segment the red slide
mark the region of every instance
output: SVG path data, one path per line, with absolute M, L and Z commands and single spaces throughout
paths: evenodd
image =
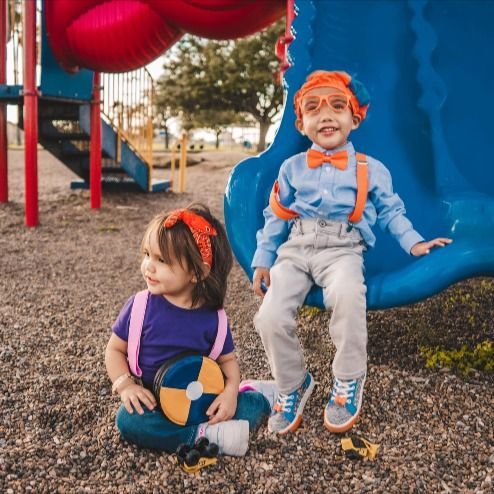
M 143 66 L 154 60 L 169 48 L 186 32 L 200 36 L 217 39 L 232 39 L 252 34 L 269 25 L 284 14 L 286 1 L 282 0 L 79 0 L 49 0 L 44 3 L 47 34 L 55 56 L 66 70 L 73 72 L 81 68 L 107 72 L 126 72 Z

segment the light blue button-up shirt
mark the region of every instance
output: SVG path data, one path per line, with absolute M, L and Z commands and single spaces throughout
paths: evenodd
M 320 218 L 344 222 L 348 222 L 348 217 L 355 207 L 357 189 L 355 149 L 349 141 L 345 146 L 328 151 L 313 143 L 311 148 L 329 155 L 344 149 L 348 150 L 349 159 L 347 168 L 343 171 L 327 163 L 312 169 L 306 164 L 306 152 L 295 155 L 283 162 L 279 172 L 279 197 L 282 204 L 298 213 L 301 218 Z M 368 162 L 369 188 L 365 208 L 361 219 L 355 226 L 360 232 L 366 244 L 370 248 L 374 246 L 376 238 L 370 228 L 377 222 L 383 231 L 388 231 L 408 254 L 415 244 L 425 239 L 414 230 L 412 224 L 406 217 L 404 204 L 400 197 L 393 191 L 391 175 L 386 167 L 374 158 L 367 156 Z M 257 234 L 257 247 L 251 266 L 271 268 L 276 259 L 276 252 L 280 245 L 286 241 L 293 222 L 280 219 L 272 211 L 269 205 L 264 210 L 265 225 Z

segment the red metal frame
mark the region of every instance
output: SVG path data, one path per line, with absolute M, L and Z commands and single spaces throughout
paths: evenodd
M 95 71 L 93 79 L 93 92 L 90 110 L 90 200 L 91 208 L 96 209 L 101 208 L 101 157 L 102 153 L 101 130 L 101 122 L 100 109 L 101 99 L 100 74 Z
M 38 179 L 37 168 L 38 118 L 38 94 L 36 84 L 36 0 L 24 0 L 24 7 L 24 118 L 25 158 L 25 224 L 28 226 L 37 226 L 39 221 L 38 208 Z
M 290 33 L 290 29 L 293 22 L 295 16 L 294 7 L 294 0 L 287 0 L 287 4 L 286 25 L 286 31 L 287 37 Z
M 0 104 L 0 203 L 4 203 L 8 201 L 8 159 L 7 150 L 8 146 L 7 139 L 7 104 Z M 7 0 L 0 0 L 0 84 L 6 84 L 6 68 L 7 46 L 7 18 L 8 14 L 7 9 Z
M 290 66 L 287 56 L 288 45 L 294 40 L 293 36 L 291 33 L 291 26 L 295 16 L 294 7 L 294 0 L 286 0 L 286 12 L 285 35 L 280 36 L 277 41 L 275 48 L 277 56 L 280 62 L 280 67 L 277 76 L 277 83 L 282 84 L 283 75 Z

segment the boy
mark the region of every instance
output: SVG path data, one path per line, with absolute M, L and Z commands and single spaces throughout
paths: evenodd
M 449 244 L 451 239 L 439 238 L 426 242 L 406 217 L 403 202 L 393 191 L 391 177 L 384 165 L 375 159 L 357 152 L 347 139 L 351 131 L 357 129 L 365 117 L 370 101 L 364 86 L 344 72 L 315 71 L 294 96 L 297 129 L 313 142 L 309 151 L 291 157 L 282 164 L 267 207 L 264 211 L 265 225 L 257 234 L 257 248 L 252 262 L 254 292 L 264 298 L 253 322 L 261 337 L 280 394 L 268 423 L 269 430 L 281 434 L 295 431 L 301 422 L 303 409 L 314 387 L 313 377 L 306 369 L 303 353 L 296 332 L 295 317 L 313 283 L 322 287 L 325 307 L 333 309 L 329 330 L 336 352 L 332 366 L 334 383 L 324 414 L 324 425 L 330 432 L 343 432 L 352 428 L 360 411 L 367 366 L 366 289 L 363 272 L 363 251 L 373 246 L 376 240 L 370 228 L 377 221 L 381 228 L 392 235 L 406 252 L 416 256 L 427 255 L 432 247 Z M 264 297 L 261 286 L 263 282 L 268 289 Z

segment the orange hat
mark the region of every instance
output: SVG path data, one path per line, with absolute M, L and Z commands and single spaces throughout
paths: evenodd
M 352 79 L 346 72 L 340 71 L 320 71 L 313 72 L 307 77 L 306 81 L 298 91 L 294 94 L 294 102 L 295 112 L 298 120 L 302 120 L 301 107 L 301 102 L 306 93 L 312 89 L 320 87 L 330 87 L 338 89 L 349 96 L 350 100 L 350 104 L 353 114 L 359 115 L 363 121 L 370 103 L 370 98 L 368 93 L 362 83 L 355 79 Z

